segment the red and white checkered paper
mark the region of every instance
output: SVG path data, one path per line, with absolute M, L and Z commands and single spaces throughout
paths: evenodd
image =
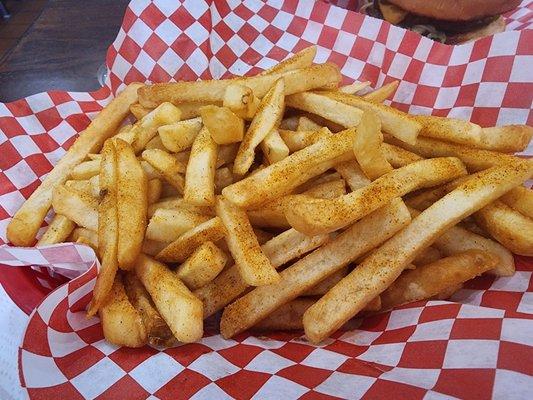
M 105 342 L 97 319 L 86 319 L 83 311 L 90 298 L 97 267 L 93 252 L 80 245 L 63 245 L 37 249 L 0 248 L 0 280 L 11 297 L 27 313 L 34 309 L 19 352 L 20 379 L 31 398 L 105 399 L 186 398 L 204 399 L 249 398 L 404 398 L 409 399 L 488 398 L 523 399 L 533 394 L 533 260 L 517 256 L 517 273 L 509 278 L 481 277 L 471 282 L 450 301 L 418 302 L 381 315 L 354 322 L 353 329 L 337 333 L 320 346 L 311 346 L 300 333 L 274 333 L 261 337 L 246 333 L 225 341 L 210 327 L 201 342 L 163 350 L 118 348 Z M 0 106 L 0 243 L 5 243 L 5 227 L 14 213 L 87 124 L 117 90 L 132 81 L 188 80 L 256 73 L 311 44 L 318 44 L 317 62 L 331 61 L 339 65 L 346 81 L 370 80 L 376 87 L 396 78 L 402 81 L 391 104 L 409 112 L 462 117 L 484 125 L 532 123 L 533 77 L 533 2 L 528 0 L 507 16 L 508 32 L 456 47 L 439 44 L 383 22 L 327 3 L 301 0 L 239 1 L 204 0 L 156 1 L 135 0 L 128 6 L 120 32 L 107 53 L 108 87 L 92 93 L 46 92 Z M 339 0 L 341 6 L 352 7 L 357 1 Z M 65 284 L 65 271 L 69 277 L 83 274 Z

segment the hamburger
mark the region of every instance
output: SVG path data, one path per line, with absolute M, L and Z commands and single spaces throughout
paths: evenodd
M 359 12 L 383 19 L 391 23 L 414 31 L 437 41 L 448 44 L 458 44 L 505 31 L 505 22 L 501 14 L 514 9 L 520 4 L 521 0 L 364 0 L 359 8 Z

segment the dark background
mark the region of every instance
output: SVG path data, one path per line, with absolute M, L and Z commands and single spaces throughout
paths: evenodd
M 11 13 L 11 18 L 0 21 L 0 102 L 9 102 L 32 94 L 50 90 L 90 91 L 98 89 L 97 70 L 104 62 L 107 49 L 114 39 L 119 29 L 128 0 L 2 0 Z

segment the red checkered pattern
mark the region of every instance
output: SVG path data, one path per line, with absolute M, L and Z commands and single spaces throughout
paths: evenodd
M 15 302 L 26 310 L 33 307 L 60 282 L 58 273 L 71 277 L 89 271 L 52 291 L 32 314 L 20 351 L 20 377 L 31 398 L 115 398 L 119 397 L 144 398 L 304 398 L 527 398 L 533 391 L 531 363 L 533 328 L 532 260 L 517 257 L 517 274 L 510 278 L 482 278 L 474 280 L 449 302 L 421 302 L 352 324 L 350 330 L 338 333 L 319 347 L 309 345 L 300 334 L 272 334 L 265 338 L 246 334 L 225 341 L 211 329 L 201 342 L 162 351 L 146 348 L 134 350 L 114 347 L 105 342 L 97 319 L 86 320 L 83 311 L 90 298 L 96 271 L 94 255 L 81 246 L 65 245 L 43 249 L 0 248 L 0 280 Z M 92 93 L 47 92 L 0 106 L 0 240 L 5 243 L 5 227 L 13 214 L 95 114 L 123 84 L 135 81 L 163 81 L 227 76 L 233 74 L 253 74 L 311 44 L 318 44 L 317 62 L 332 61 L 340 65 L 345 81 L 370 80 L 375 87 L 394 79 L 402 80 L 392 104 L 410 112 L 463 117 L 483 125 L 514 123 L 533 123 L 532 41 L 533 1 L 528 0 L 507 16 L 508 32 L 456 47 L 436 43 L 381 21 L 321 2 L 300 0 L 238 1 L 211 0 L 153 1 L 134 0 L 128 7 L 119 34 L 107 53 L 108 87 Z M 15 267 L 22 264 L 35 266 L 38 271 Z M 338 1 L 351 9 L 357 1 Z

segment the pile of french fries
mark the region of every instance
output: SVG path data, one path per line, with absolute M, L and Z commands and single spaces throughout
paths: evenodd
M 511 155 L 526 148 L 532 136 L 533 128 L 517 125 L 483 128 L 471 122 L 449 118 L 409 115 L 382 103 L 396 92 L 397 81 L 370 92 L 367 82 L 338 87 L 342 76 L 333 64 L 313 64 L 316 48 L 310 47 L 257 76 L 207 81 L 129 85 L 97 116 L 14 217 L 7 229 L 9 241 L 18 246 L 31 246 L 51 206 L 56 213 L 37 246 L 73 241 L 94 247 L 101 263 L 88 315 L 99 314 L 106 339 L 118 345 L 134 347 L 146 345 L 171 346 L 179 342 L 196 342 L 203 336 L 203 321 L 223 310 L 219 328 L 226 339 L 251 328 L 267 330 L 304 329 L 310 342 L 321 342 L 354 317 L 388 310 L 405 303 L 432 298 L 447 299 L 468 280 L 484 273 L 509 277 L 516 270 L 512 253 L 533 256 L 533 192 L 522 184 L 533 175 L 533 162 Z

